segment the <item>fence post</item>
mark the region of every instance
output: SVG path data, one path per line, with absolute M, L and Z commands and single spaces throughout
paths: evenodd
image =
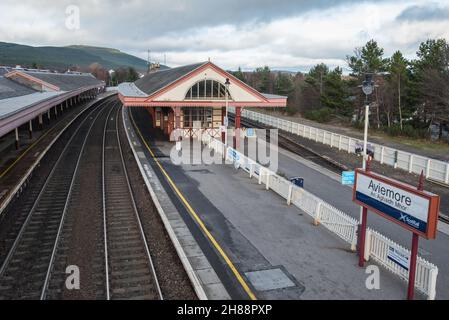
M 338 146 L 339 152 L 341 150 L 342 136 L 343 135 L 339 135 L 339 148 Z
M 447 163 L 446 166 L 446 172 L 445 183 L 448 184 L 449 184 L 449 163 Z
M 410 154 L 409 159 L 409 173 L 412 173 L 413 165 L 413 154 Z
M 381 156 L 380 163 L 383 164 L 384 162 L 384 158 L 385 148 L 386 147 L 382 146 L 381 151 Z
M 356 224 L 354 224 L 353 229 L 353 233 L 351 245 L 351 251 L 356 252 L 357 250 L 357 233 L 358 225 Z
M 250 163 L 250 173 L 249 178 L 252 179 L 254 172 L 254 163 Z
M 436 283 L 438 272 L 438 268 L 434 267 L 435 268 L 431 268 L 429 272 L 430 273 L 429 278 L 428 296 L 428 300 L 435 300 L 436 292 Z
M 395 159 L 394 164 L 394 168 L 396 169 L 398 165 L 399 151 L 397 150 L 395 150 L 395 154 L 394 159 Z
M 365 261 L 369 261 L 371 250 L 371 243 L 372 231 L 369 229 L 367 229 L 365 242 L 364 259 Z
M 431 163 L 431 159 L 430 158 L 427 160 L 426 173 L 426 178 L 429 178 L 430 174 Z
M 320 224 L 321 212 L 322 202 L 318 202 L 315 212 L 314 223 L 315 226 L 318 226 Z
M 349 136 L 348 144 L 348 148 L 347 152 L 350 153 L 351 151 L 351 142 L 352 140 Z
M 262 183 L 262 177 L 264 173 L 264 169 L 261 167 L 259 172 L 259 176 L 258 183 L 260 186 Z
M 293 184 L 291 183 L 290 183 L 288 191 L 287 200 L 287 205 L 291 205 L 291 201 L 293 188 Z
M 270 174 L 267 170 L 266 178 L 267 176 L 266 181 L 266 190 L 269 190 L 270 188 L 270 183 L 269 185 L 270 179 Z

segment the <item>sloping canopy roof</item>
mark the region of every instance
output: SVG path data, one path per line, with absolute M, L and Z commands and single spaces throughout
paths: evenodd
M 79 89 L 84 87 L 88 87 L 97 85 L 100 86 L 104 85 L 103 81 L 98 80 L 92 74 L 85 74 L 57 73 L 36 71 L 22 70 L 12 70 L 12 71 L 4 75 L 4 77 L 17 81 L 25 80 L 24 85 L 29 85 L 25 82 L 46 86 L 45 87 L 55 91 L 70 91 Z
M 56 97 L 66 92 L 35 92 L 33 93 L 4 99 L 0 99 L 0 120 L 6 118 L 23 110 L 28 108 L 30 106 L 40 102 L 43 102 L 51 98 Z
M 136 87 L 148 95 L 151 95 L 170 84 L 194 71 L 195 70 L 207 63 L 208 62 L 193 64 L 170 69 L 168 69 L 149 74 L 140 79 L 135 82 Z
M 24 73 L 35 78 L 53 85 L 57 87 L 63 91 L 69 91 L 84 87 L 91 86 L 96 84 L 101 85 L 102 82 L 90 74 L 66 74 L 56 73 L 36 72 L 24 71 Z
M 97 79 L 91 75 L 87 74 L 62 74 L 13 69 L 2 77 L 0 75 L 0 137 L 17 127 L 43 113 L 47 111 L 52 107 L 64 102 L 71 98 L 88 91 L 99 88 L 104 86 L 104 82 Z M 49 90 L 40 90 L 41 87 L 49 88 Z
M 28 87 L 24 85 L 22 85 L 4 77 L 0 76 L 0 100 L 31 94 L 36 93 L 37 91 Z

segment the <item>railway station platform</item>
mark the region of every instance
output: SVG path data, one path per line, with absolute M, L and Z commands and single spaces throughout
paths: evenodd
M 194 164 L 174 165 L 169 157 L 174 144 L 169 142 L 157 131 L 148 126 L 151 120 L 148 112 L 142 108 L 128 108 L 140 132 L 141 146 L 148 145 L 148 149 L 143 151 L 153 168 L 163 187 L 169 195 L 193 236 L 198 243 L 232 299 L 247 299 L 252 295 L 258 299 L 404 299 L 406 295 L 406 284 L 395 276 L 380 268 L 380 289 L 367 290 L 366 281 L 370 275 L 357 265 L 357 255 L 349 249 L 347 244 L 320 226 L 314 226 L 310 217 L 296 207 L 287 205 L 284 199 L 249 178 L 231 165 L 214 165 Z M 320 170 L 311 168 L 290 156 L 287 164 L 285 153 L 280 153 L 280 170 L 290 170 L 289 174 L 300 175 Z M 204 235 L 204 228 L 211 235 L 216 243 L 211 243 L 210 239 Z M 314 184 L 312 178 L 306 177 L 306 187 Z M 333 183 L 337 183 L 334 178 L 328 177 Z M 192 218 L 192 212 L 196 215 L 198 219 Z M 424 298 L 417 293 L 416 298 Z M 224 257 L 223 252 L 229 260 Z

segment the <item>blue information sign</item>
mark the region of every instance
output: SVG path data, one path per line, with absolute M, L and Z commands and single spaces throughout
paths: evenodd
M 355 177 L 355 171 L 343 171 L 342 174 L 342 184 L 345 185 L 354 185 Z
M 255 132 L 253 128 L 248 128 L 246 131 L 246 136 L 249 137 L 255 137 Z

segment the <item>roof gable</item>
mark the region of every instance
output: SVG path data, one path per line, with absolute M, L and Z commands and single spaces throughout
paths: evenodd
M 0 76 L 0 100 L 10 98 L 27 95 L 30 94 L 37 92 L 37 91 L 26 86 L 15 82 L 7 78 Z
M 90 74 L 68 74 L 44 72 L 24 71 L 14 70 L 5 75 L 4 77 L 40 91 L 70 91 L 93 85 L 100 85 L 103 83 Z
M 149 95 L 147 101 L 180 101 L 184 100 L 185 95 L 188 89 L 195 83 L 206 78 L 216 80 L 224 83 L 226 78 L 229 78 L 231 83 L 230 92 L 232 97 L 236 100 L 254 102 L 268 102 L 267 98 L 256 90 L 238 79 L 231 74 L 223 70 L 211 62 L 207 62 L 176 68 L 171 74 L 166 71 L 162 71 L 152 74 L 147 75 L 145 80 L 141 82 L 145 77 L 139 80 L 135 83 L 138 88 Z M 147 84 L 147 91 L 144 90 L 143 83 Z M 148 89 L 150 82 L 153 87 L 149 92 Z
M 27 73 L 20 71 L 14 70 L 4 75 L 5 78 L 8 78 L 14 81 L 16 81 L 24 85 L 31 87 L 36 90 L 49 91 L 60 91 L 59 87 L 47 82 L 42 80 Z
M 150 96 L 180 79 L 186 76 L 197 69 L 206 64 L 205 62 L 180 67 L 163 70 L 153 73 L 151 73 L 136 81 L 135 83 L 136 87 L 145 93 Z

